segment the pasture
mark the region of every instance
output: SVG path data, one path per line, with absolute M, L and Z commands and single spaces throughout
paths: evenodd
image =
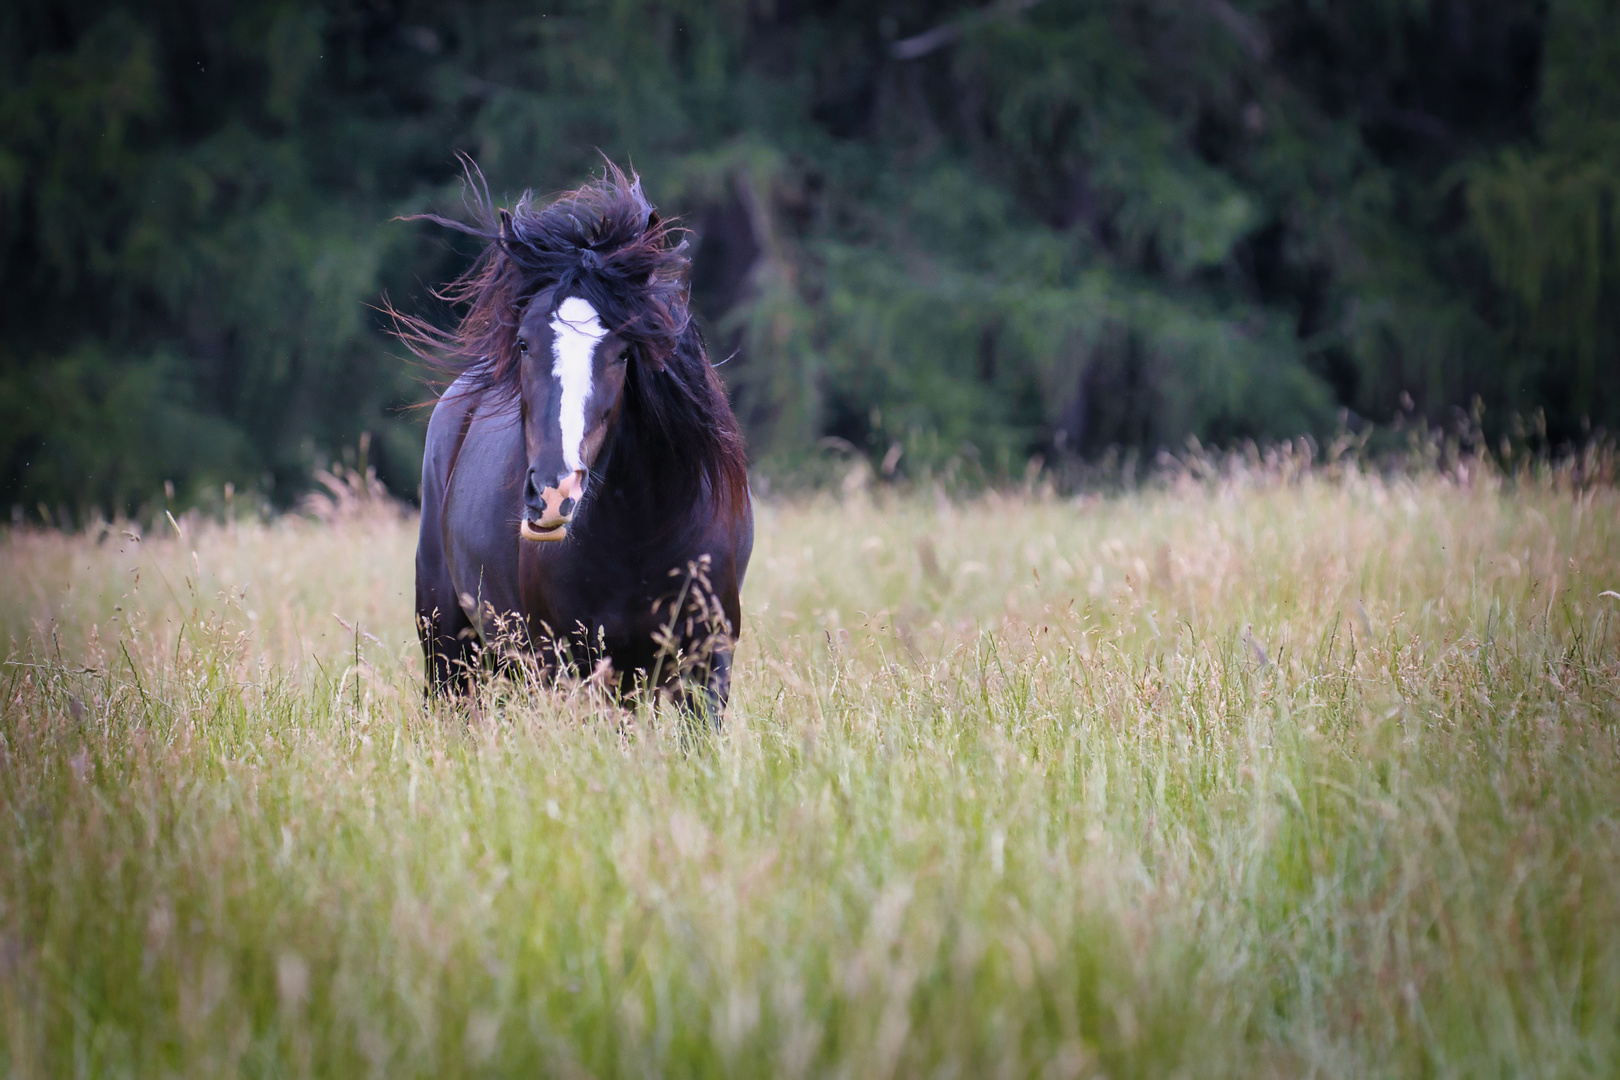
M 1620 499 L 1614 487 L 1577 488 L 1552 477 L 1388 477 L 1308 468 L 1286 458 L 1194 475 L 1133 496 L 1063 500 L 1038 492 L 964 500 L 863 490 L 762 503 L 731 707 L 722 734 L 696 734 L 668 710 L 619 711 L 588 682 L 555 687 L 496 680 L 472 707 L 424 707 L 410 605 L 415 521 L 391 505 L 352 503 L 327 516 L 59 535 L 19 530 L 0 537 L 0 1073 L 9 1076 L 807 1076 L 889 1077 L 1614 1076 L 1620 1065 Z

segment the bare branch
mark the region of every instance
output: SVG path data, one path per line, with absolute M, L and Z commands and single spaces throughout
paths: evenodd
M 1226 0 L 1198 0 L 1199 5 L 1230 32 L 1244 52 L 1257 61 L 1264 61 L 1269 54 L 1270 43 L 1265 30 L 1256 19 L 1237 10 Z
M 916 59 L 936 51 L 959 40 L 968 30 L 995 20 L 1009 17 L 1034 6 L 1042 0 L 1000 0 L 990 5 L 918 34 L 893 42 L 890 47 L 890 54 L 900 60 Z

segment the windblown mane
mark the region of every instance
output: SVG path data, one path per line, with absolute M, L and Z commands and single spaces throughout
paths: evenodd
M 689 259 L 681 230 L 663 221 L 644 195 L 638 178 L 608 162 L 603 177 L 540 206 L 528 190 L 509 208 L 496 208 L 478 167 L 465 159 L 472 224 L 430 214 L 413 215 L 405 220 L 427 220 L 483 240 L 487 246 L 466 273 L 433 295 L 466 311 L 455 328 L 447 332 L 385 304 L 400 340 L 448 381 L 467 374 L 466 393 L 516 398 L 520 377 L 516 333 L 526 303 L 548 287 L 583 296 L 595 307 L 604 324 L 628 339 L 635 364 L 625 389 L 626 420 L 632 418 L 656 468 L 674 473 L 671 479 L 683 490 L 707 483 L 723 502 L 739 506 L 747 491 L 745 448 L 739 428 L 688 308 Z

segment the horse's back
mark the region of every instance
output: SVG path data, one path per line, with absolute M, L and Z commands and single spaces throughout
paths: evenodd
M 743 583 L 753 550 L 755 531 L 751 484 L 745 490 L 741 518 L 737 534 L 736 550 L 737 582 L 739 590 Z
M 468 392 L 470 377 L 464 374 L 450 386 L 435 404 L 431 413 L 425 441 L 421 483 L 422 528 L 419 538 L 418 567 L 443 561 L 440 525 L 448 480 L 473 410 L 478 402 L 476 396 Z
M 422 478 L 422 517 L 417 557 L 417 610 L 430 663 L 436 665 L 434 650 L 462 660 L 469 629 L 482 637 L 493 634 L 498 620 L 522 613 L 517 583 L 519 488 L 523 462 L 521 421 L 516 406 L 495 402 L 469 389 L 470 376 L 462 375 L 435 405 L 428 427 Z
M 424 451 L 421 486 L 421 516 L 416 563 L 416 610 L 418 631 L 424 654 L 430 687 L 441 688 L 465 677 L 464 662 L 471 627 L 457 602 L 444 550 L 443 531 L 445 494 L 450 474 L 475 403 L 467 392 L 468 379 L 462 375 L 435 403 L 429 422 Z

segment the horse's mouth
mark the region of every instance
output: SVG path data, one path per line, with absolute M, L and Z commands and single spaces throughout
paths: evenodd
M 521 521 L 520 528 L 520 534 L 523 539 L 531 541 L 560 541 L 566 539 L 569 524 L 565 522 L 548 528 L 542 527 L 539 523 L 533 522 L 526 518 Z

